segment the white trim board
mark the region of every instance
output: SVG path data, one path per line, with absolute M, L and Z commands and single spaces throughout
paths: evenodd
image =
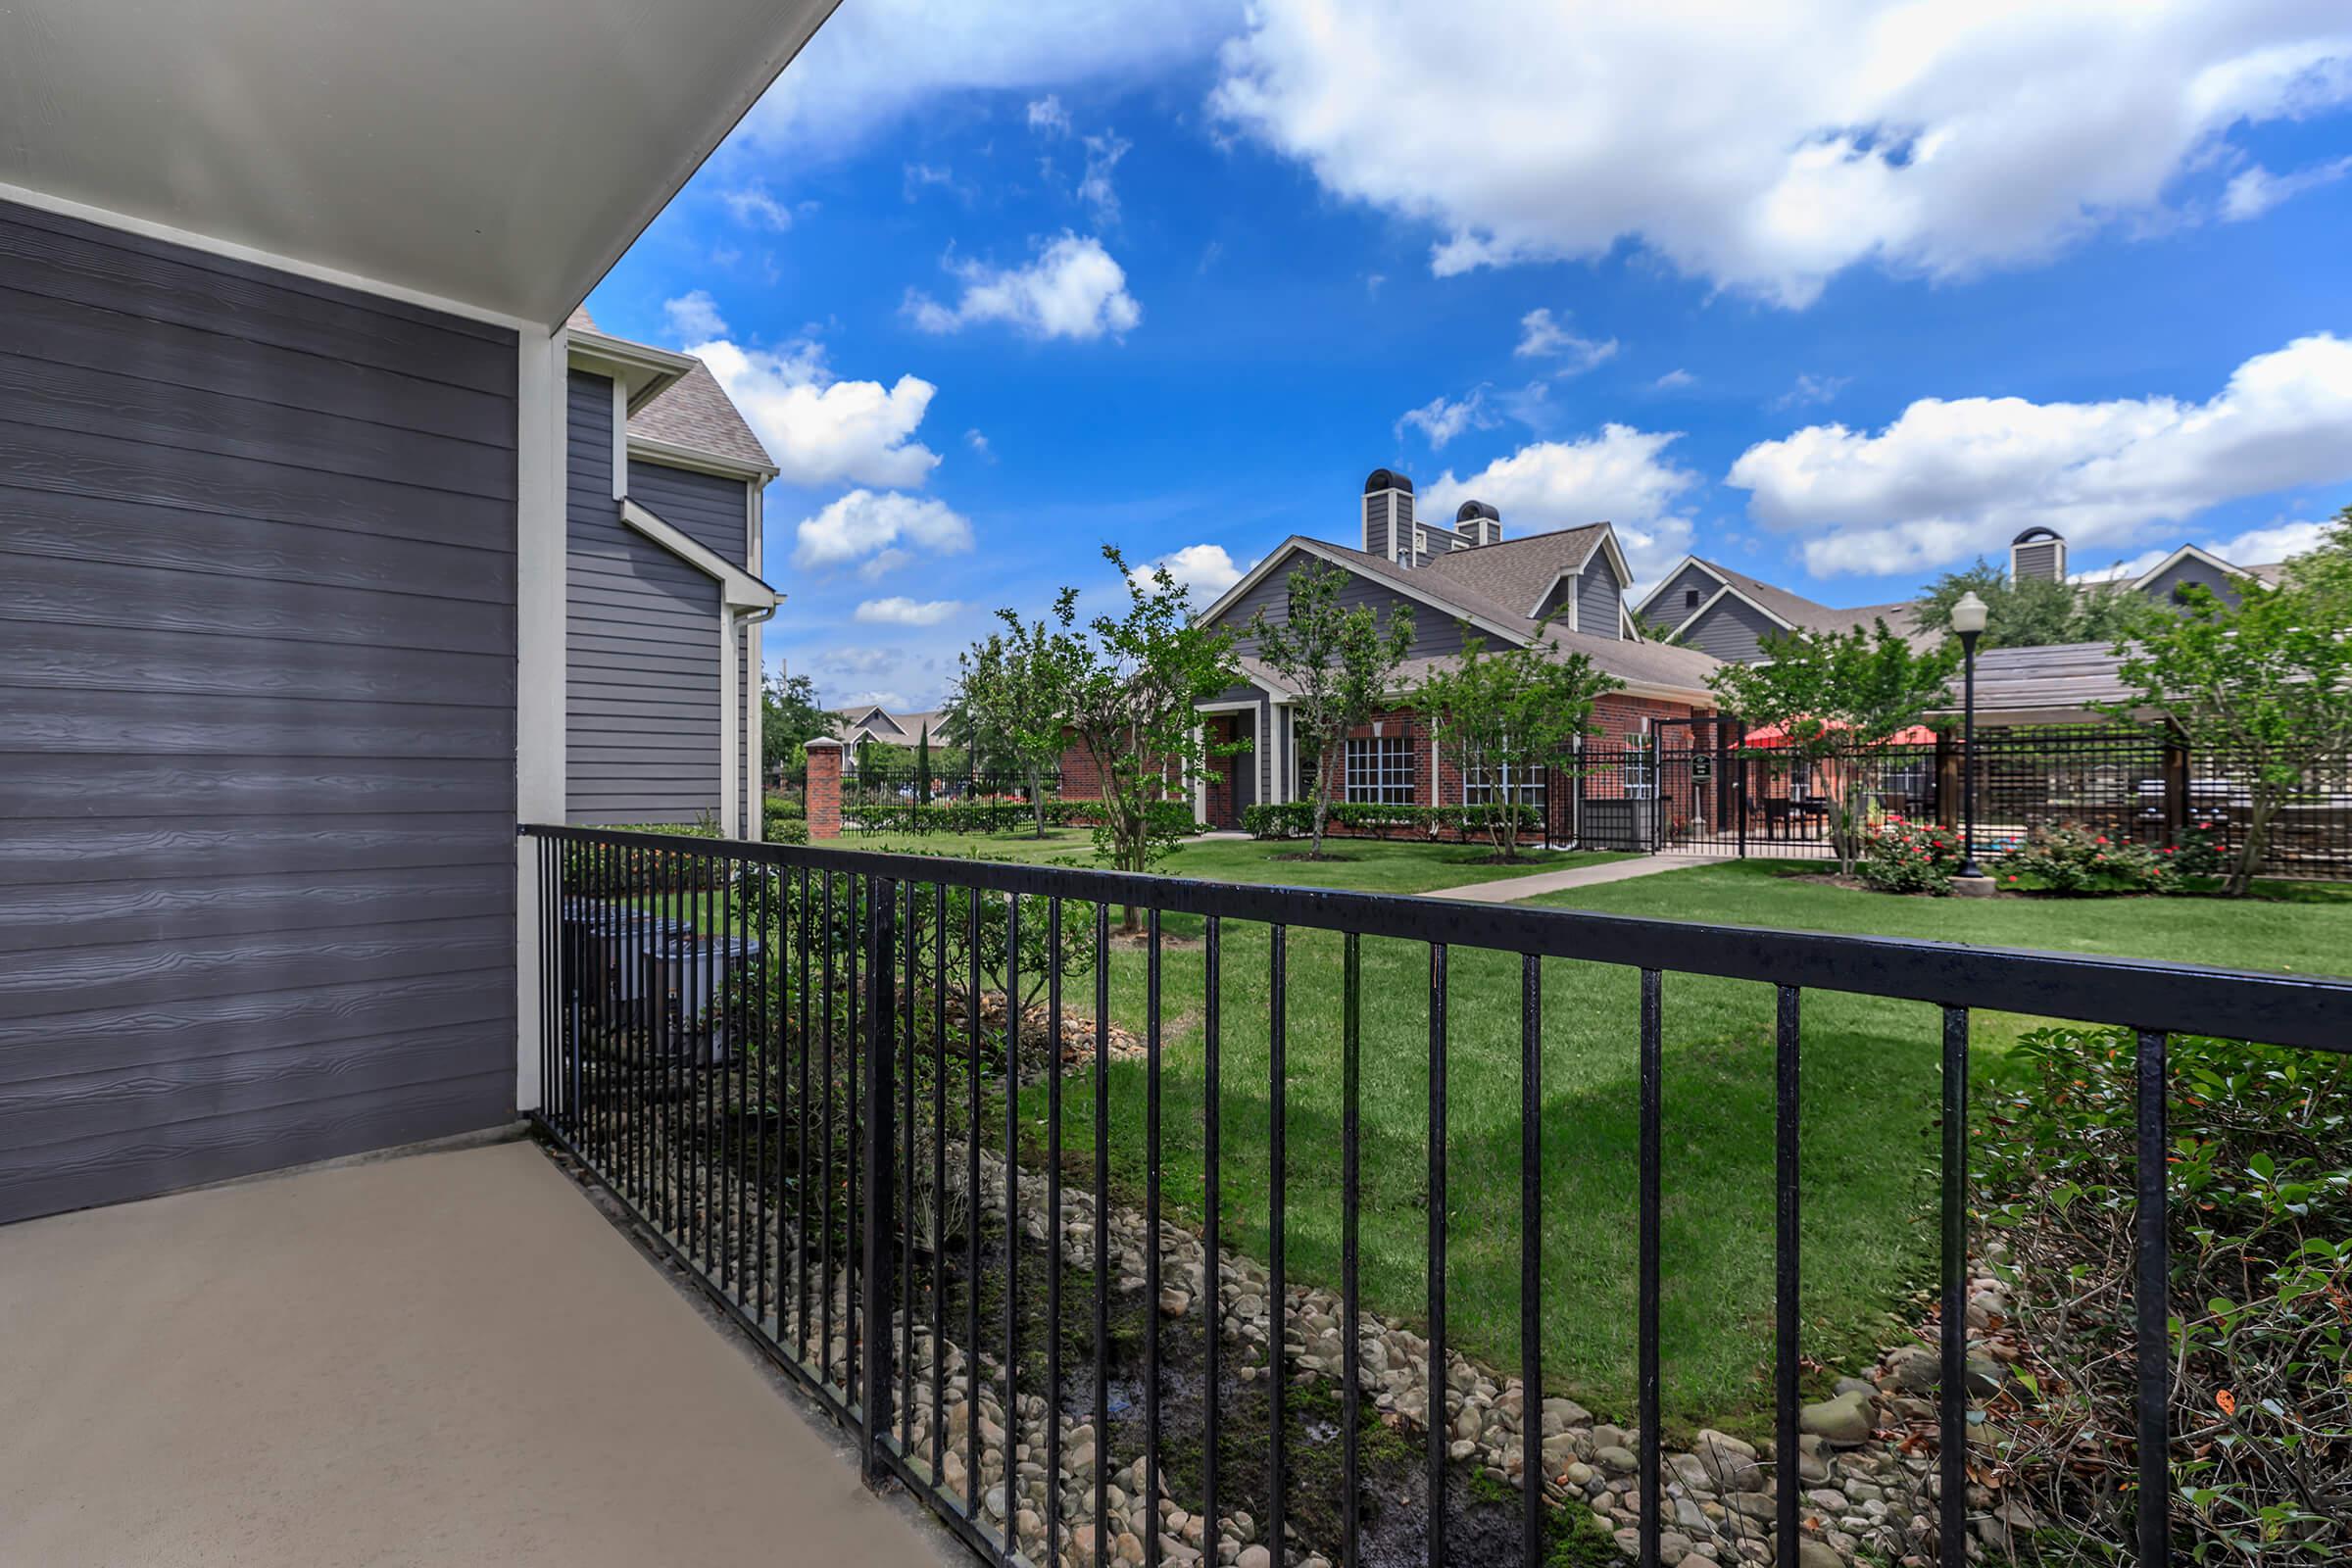
M 564 822 L 567 817 L 566 773 L 567 545 L 565 458 L 567 421 L 564 332 L 519 331 L 517 384 L 515 807 L 518 821 Z M 516 1039 L 515 1108 L 528 1111 L 541 1103 L 540 1070 L 542 925 L 538 842 L 516 839 Z
M 1210 625 L 1293 554 L 1303 553 L 1356 574 L 1456 619 L 1467 621 L 1492 635 L 1503 637 L 1517 646 L 1527 643 L 1526 632 L 1498 624 L 1451 603 L 1382 574 L 1366 570 L 1361 563 L 1336 553 L 1331 545 L 1294 535 L 1277 546 L 1270 554 L 1199 616 L 1200 624 Z
M 724 604 L 730 608 L 772 609 L 781 599 L 773 588 L 690 538 L 634 500 L 622 500 L 620 516 L 625 524 L 689 564 L 719 582 Z
M 639 434 L 629 434 L 626 439 L 629 455 L 664 466 L 734 479 L 763 484 L 781 471 L 772 466 L 756 465 Z
M 1665 571 L 1653 587 L 1635 608 L 1635 613 L 1646 618 L 1653 603 L 1687 567 L 1694 566 L 1724 586 L 1730 586 L 1720 572 L 1703 561 L 1687 554 Z
M 2143 592 L 2166 572 L 2185 559 L 2195 559 L 2233 578 L 2259 580 L 2255 574 L 2192 544 L 2183 544 L 2147 572 L 2126 584 L 2131 591 Z

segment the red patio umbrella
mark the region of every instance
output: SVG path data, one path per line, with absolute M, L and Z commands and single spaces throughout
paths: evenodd
M 1787 747 L 1790 741 L 1784 727 L 1775 723 L 1750 731 L 1745 735 L 1743 744 L 1748 748 L 1763 749 Z M 1928 726 L 1915 724 L 1900 730 L 1886 743 L 1893 746 L 1934 745 L 1936 739 L 1935 731 Z M 1834 729 L 1846 726 L 1833 724 Z

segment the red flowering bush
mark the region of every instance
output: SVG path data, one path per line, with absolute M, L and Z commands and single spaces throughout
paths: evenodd
M 2079 822 L 2034 827 L 2023 840 L 2010 840 L 1989 870 L 2002 890 L 2082 896 L 2163 892 L 2180 877 L 2167 862 L 2174 858 L 2160 855 L 2146 846 L 2110 837 Z
M 1951 878 L 1963 858 L 1957 833 L 1935 822 L 1913 822 L 1892 814 L 1865 830 L 1859 874 L 1867 884 L 1882 891 L 1945 895 L 1951 892 Z

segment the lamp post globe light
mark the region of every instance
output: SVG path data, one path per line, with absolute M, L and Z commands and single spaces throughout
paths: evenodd
M 1950 624 L 1961 640 L 1964 654 L 1964 732 L 1962 760 L 1963 778 L 1964 842 L 1963 862 L 1956 875 L 1969 883 L 1969 892 L 1988 885 L 1976 860 L 1976 759 L 1974 743 L 1975 706 L 1975 671 L 1977 644 L 1988 621 L 1988 608 L 1974 591 L 1966 592 L 1951 610 Z

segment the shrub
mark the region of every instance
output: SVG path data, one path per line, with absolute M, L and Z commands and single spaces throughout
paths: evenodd
M 2022 840 L 2009 840 L 1989 871 L 2002 890 L 2075 896 L 2099 896 L 2162 891 L 2179 877 L 2165 866 L 2165 858 L 2145 846 L 2126 841 L 2117 841 L 2078 822 L 2035 827 Z
M 726 879 L 728 862 L 721 858 L 685 856 L 638 846 L 599 846 L 574 844 L 566 847 L 564 871 L 567 885 L 577 888 L 598 885 L 615 894 L 647 893 L 717 886 Z M 612 826 L 601 831 L 713 840 L 721 837 L 714 814 L 706 810 L 693 823 L 651 823 Z
M 2169 1053 L 2168 1241 L 2174 1533 L 2187 1560 L 2302 1567 L 2352 1560 L 2352 1059 L 2193 1037 L 2175 1037 Z M 1988 1408 L 1976 1458 L 1989 1458 L 1984 1483 L 2071 1532 L 2070 1554 L 2083 1561 L 2128 1561 L 2132 1529 L 2136 1373 L 2132 1341 L 2136 1040 L 2132 1031 L 2063 1027 L 2033 1032 L 2009 1049 L 2023 1081 L 1986 1100 L 1977 1132 L 1979 1192 L 1986 1220 L 2006 1239 L 2025 1373 Z
M 1958 838 L 1941 824 L 1913 822 L 1892 814 L 1865 831 L 1859 873 L 1865 883 L 1882 891 L 1945 896 L 1951 892 L 1951 879 L 1962 859 Z
M 2235 856 L 2229 842 L 2226 823 L 2209 818 L 2199 818 L 2181 831 L 2169 852 L 2169 869 L 2180 878 L 2218 878 L 2228 875 Z
M 1327 831 L 1358 836 L 1404 836 L 1437 838 L 1448 833 L 1466 838 L 1485 833 L 1503 811 L 1516 812 L 1522 830 L 1541 828 L 1541 813 L 1531 804 L 1444 807 L 1333 803 L 1327 820 Z M 1312 802 L 1257 804 L 1243 809 L 1243 829 L 1261 840 L 1286 840 L 1309 836 L 1312 824 Z

